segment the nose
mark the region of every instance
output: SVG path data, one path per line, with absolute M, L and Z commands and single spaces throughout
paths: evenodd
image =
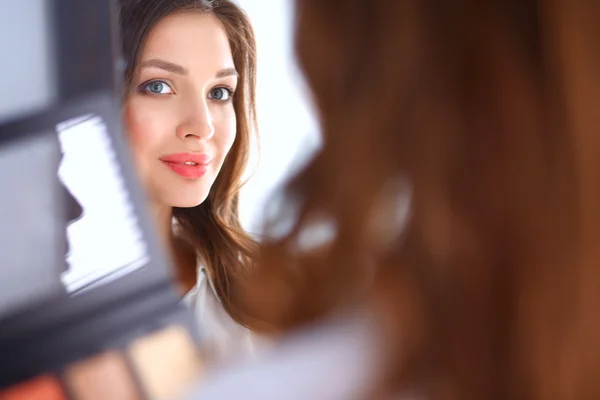
M 214 128 L 209 108 L 206 103 L 198 105 L 186 115 L 183 122 L 177 127 L 176 133 L 179 138 L 184 141 L 191 140 L 210 140 L 214 135 Z

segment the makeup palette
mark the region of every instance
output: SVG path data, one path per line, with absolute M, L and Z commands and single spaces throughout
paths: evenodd
M 136 344 L 133 345 L 134 353 L 128 348 L 106 350 L 78 361 L 73 362 L 55 371 L 24 380 L 0 391 L 0 399 L 5 400 L 37 399 L 44 400 L 104 400 L 108 399 L 131 400 L 156 399 L 177 399 L 184 395 L 189 388 L 199 377 L 199 363 L 195 345 L 184 328 L 172 326 L 141 339 L 146 344 L 140 349 L 136 349 Z
M 57 93 L 53 103 L 31 115 L 16 114 L 12 120 L 0 120 L 0 313 L 0 400 L 160 400 L 179 399 L 202 375 L 200 344 L 191 312 L 180 303 L 181 298 L 173 281 L 172 268 L 155 235 L 143 194 L 130 161 L 131 156 L 122 133 L 120 105 L 122 66 L 114 50 L 116 9 L 114 0 L 47 0 L 49 25 L 54 27 L 54 56 L 47 67 Z M 92 236 L 81 234 L 83 225 Z
M 33 169 L 15 168 L 9 180 L 4 178 L 6 170 L 0 175 L 0 185 L 4 187 L 14 180 L 11 209 L 1 208 L 5 226 L 16 228 L 24 236 L 14 242 L 28 245 L 7 248 L 0 242 L 4 264 L 0 270 L 0 293 L 9 292 L 13 295 L 0 298 L 0 400 L 27 399 L 52 400 L 64 399 L 83 400 L 109 399 L 138 400 L 150 399 L 163 400 L 180 398 L 202 375 L 202 364 L 198 344 L 200 340 L 193 328 L 193 318 L 188 309 L 180 304 L 180 296 L 173 282 L 170 266 L 155 238 L 146 212 L 141 190 L 137 187 L 132 168 L 127 162 L 128 151 L 121 137 L 115 134 L 119 129 L 117 106 L 110 92 L 79 98 L 76 104 L 67 104 L 0 126 L 0 150 L 8 155 L 33 154 L 41 164 Z M 92 139 L 102 138 L 94 148 L 104 156 L 89 159 L 107 160 L 106 164 L 89 162 L 78 166 L 83 169 L 103 169 L 107 184 L 102 188 L 105 204 L 114 203 L 119 222 L 114 225 L 114 235 L 126 235 L 114 244 L 108 238 L 87 251 L 89 257 L 112 261 L 92 268 L 74 264 L 65 266 L 72 279 L 64 279 L 64 260 L 57 256 L 57 249 L 65 249 L 65 230 L 71 223 L 66 205 L 69 194 L 56 175 L 56 166 L 60 164 L 58 136 L 62 128 Z M 120 258 L 102 258 L 104 252 L 114 251 L 123 242 L 134 249 Z M 39 226 L 46 226 L 32 243 L 26 235 L 39 231 Z M 14 159 L 6 157 L 0 163 L 20 161 L 28 157 L 21 156 Z M 44 172 L 54 167 L 54 176 Z M 110 223 L 100 230 L 112 229 Z M 26 188 L 25 193 L 19 193 L 18 188 Z

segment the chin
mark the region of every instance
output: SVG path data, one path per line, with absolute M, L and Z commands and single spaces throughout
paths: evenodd
M 198 206 L 203 203 L 206 199 L 206 196 L 200 199 L 187 201 L 180 199 L 179 200 L 170 202 L 171 205 L 172 203 L 172 207 L 183 208 L 193 208 Z
M 164 204 L 168 204 L 173 207 L 182 208 L 190 208 L 197 207 L 205 201 L 208 196 L 208 191 L 205 193 L 183 193 L 178 196 L 169 195 L 168 198 L 163 199 Z

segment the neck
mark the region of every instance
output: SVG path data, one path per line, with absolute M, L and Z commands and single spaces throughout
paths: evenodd
M 187 293 L 196 281 L 196 260 L 195 251 L 174 235 L 172 229 L 172 207 L 154 205 L 152 209 L 158 231 L 158 235 L 166 249 L 170 255 L 175 269 L 175 276 L 179 287 L 182 293 Z
M 172 207 L 159 205 L 154 205 L 152 209 L 154 216 L 159 238 L 161 239 L 164 246 L 171 251 L 174 251 L 173 247 L 172 218 Z

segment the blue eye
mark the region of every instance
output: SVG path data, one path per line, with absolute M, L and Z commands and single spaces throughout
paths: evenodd
M 225 87 L 218 87 L 211 90 L 208 97 L 215 100 L 224 102 L 230 100 L 231 96 L 233 95 L 233 91 L 232 90 Z
M 141 89 L 145 92 L 152 94 L 158 95 L 162 95 L 173 94 L 173 92 L 171 88 L 165 81 L 155 80 L 142 85 Z

